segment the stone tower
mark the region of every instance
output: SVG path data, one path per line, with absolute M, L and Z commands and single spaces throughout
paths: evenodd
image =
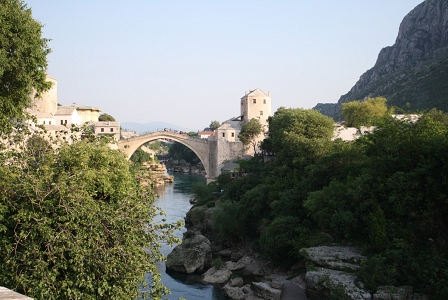
M 35 111 L 43 113 L 50 113 L 51 115 L 55 115 L 58 108 L 57 103 L 58 105 L 57 92 L 57 80 L 47 75 L 46 80 L 52 82 L 52 86 L 49 90 L 42 94 L 41 98 L 37 98 L 33 97 L 32 102 L 33 100 L 33 106 L 31 107 L 33 111 Z
M 258 89 L 251 90 L 247 93 L 241 99 L 241 119 L 243 123 L 249 122 L 253 118 L 257 118 L 264 127 L 267 127 L 268 123 L 267 120 L 270 115 L 271 117 L 271 97 L 269 91 L 267 94 L 261 90 L 257 88 Z

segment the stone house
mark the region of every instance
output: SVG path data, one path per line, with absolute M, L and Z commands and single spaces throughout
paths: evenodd
M 60 106 L 56 113 L 54 117 L 56 121 L 56 124 L 61 125 L 71 126 L 71 124 L 77 125 L 81 125 L 80 116 L 76 108 L 74 107 L 64 108 Z
M 120 122 L 106 121 L 101 121 L 93 123 L 93 126 L 95 135 L 112 135 L 117 142 L 120 138 Z
M 100 135 L 109 134 L 113 135 L 115 140 L 120 140 L 120 122 L 99 122 L 99 115 L 102 109 L 90 106 L 75 104 L 64 106 L 58 106 L 57 89 L 57 80 L 47 75 L 47 81 L 51 81 L 53 85 L 52 85 L 51 89 L 44 93 L 40 98 L 32 97 L 32 107 L 26 111 L 35 117 L 37 125 L 45 125 L 46 129 L 52 134 L 57 131 L 64 130 L 68 127 L 71 127 L 72 124 L 80 126 L 86 124 L 92 127 L 95 134 Z
M 226 165 L 237 158 L 241 158 L 247 155 L 253 155 L 253 149 L 246 149 L 242 142 L 239 140 L 238 135 L 241 131 L 242 125 L 248 122 L 253 118 L 257 118 L 267 131 L 268 125 L 268 119 L 271 114 L 271 97 L 269 91 L 267 94 L 258 88 L 245 93 L 240 102 L 240 116 L 224 121 L 222 125 L 214 131 L 214 135 L 208 138 L 209 144 L 209 148 L 210 158 L 209 156 L 211 174 L 208 174 L 209 177 L 217 177 L 223 170 Z M 260 134 L 258 141 L 264 139 L 264 134 Z

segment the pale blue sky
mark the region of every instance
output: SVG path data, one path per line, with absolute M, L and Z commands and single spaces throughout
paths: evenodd
M 136 0 L 121 1 L 115 0 L 27 0 L 28 6 L 32 8 L 34 18 L 44 24 L 44 37 L 52 39 L 48 73 L 58 80 L 58 97 L 61 104 L 75 103 L 98 107 L 123 122 L 147 122 L 164 121 L 195 130 L 208 126 L 211 120 L 223 121 L 239 115 L 239 100 L 247 90 L 257 88 L 272 92 L 273 113 L 279 106 L 311 108 L 320 102 L 335 102 L 355 84 L 361 74 L 373 66 L 381 49 L 394 43 L 401 19 L 423 0 L 279 0 L 275 1 L 249 0 L 204 1 Z

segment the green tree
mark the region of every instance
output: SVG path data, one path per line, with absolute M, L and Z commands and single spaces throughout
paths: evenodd
M 221 126 L 220 122 L 216 120 L 213 121 L 212 120 L 209 126 L 209 128 L 213 131 Z
M 388 101 L 382 97 L 377 97 L 375 98 L 369 98 L 364 101 L 354 101 L 342 104 L 342 114 L 347 126 L 351 127 L 370 126 L 377 125 L 378 119 L 379 118 L 392 113 L 392 109 L 388 109 L 386 102 Z
M 317 111 L 309 109 L 308 110 L 297 108 L 293 109 L 289 108 L 280 107 L 269 120 L 269 136 L 272 149 L 280 159 L 287 159 L 289 163 L 293 161 L 312 160 L 325 152 L 328 147 L 328 143 L 333 135 L 334 127 L 334 121 L 330 118 L 321 114 Z
M 130 162 L 131 161 L 139 165 L 143 164 L 145 162 L 149 162 L 153 161 L 153 158 L 150 153 L 148 153 L 139 148 L 134 152 L 130 158 Z
M 174 159 L 184 159 L 186 162 L 194 164 L 195 164 L 201 161 L 198 157 L 191 149 L 181 143 L 175 142 L 170 146 L 168 156 Z
M 160 241 L 174 242 L 173 231 L 178 225 L 154 223 L 153 218 L 161 213 L 154 205 L 154 196 L 151 190 L 145 190 L 135 181 L 135 175 L 130 170 L 130 165 L 123 153 L 109 148 L 104 140 L 90 138 L 71 144 L 61 141 L 48 147 L 49 137 L 31 136 L 21 136 L 18 132 L 6 142 L 16 146 L 0 152 L 0 253 L 0 282 L 5 286 L 38 299 L 135 299 L 141 296 L 143 287 L 147 286 L 151 299 L 160 299 L 168 291 L 162 285 L 156 264 L 163 259 L 160 249 Z M 151 281 L 147 283 L 144 276 L 149 273 Z
M 101 114 L 98 119 L 100 121 L 116 121 L 114 117 L 106 113 L 102 114 Z
M 31 100 L 30 95 L 39 97 L 42 93 L 51 87 L 51 83 L 46 81 L 47 58 L 46 57 L 50 50 L 47 45 L 49 40 L 41 37 L 42 33 L 42 25 L 32 18 L 32 12 L 22 0 L 6 0 L 0 2 L 0 114 L 0 132 L 9 132 L 13 127 L 12 119 L 21 120 L 25 118 L 25 108 L 31 107 Z
M 248 146 L 248 147 L 252 146 L 255 154 L 258 152 L 256 152 L 257 144 L 257 138 L 263 131 L 263 127 L 259 120 L 255 118 L 253 118 L 248 122 L 242 125 L 242 128 L 238 136 L 238 137 L 244 145 Z

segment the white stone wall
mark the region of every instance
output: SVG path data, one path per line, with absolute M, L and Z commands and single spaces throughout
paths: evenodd
M 100 120 L 98 120 L 100 112 L 99 110 L 88 109 L 77 109 L 80 117 L 80 123 L 83 124 L 90 121 L 94 122 L 98 122 Z
M 119 140 L 120 138 L 120 122 L 112 122 L 104 121 L 102 122 L 96 122 L 94 126 L 94 129 L 95 135 L 113 135 L 115 140 Z
M 243 122 L 247 122 L 254 118 L 259 119 L 260 123 L 267 128 L 268 123 L 267 120 L 270 115 L 271 117 L 271 100 L 270 93 L 267 94 L 257 88 L 256 90 L 251 91 L 241 98 L 241 102 L 240 104 L 241 110 L 241 114 L 243 117 Z
M 56 125 L 65 125 L 69 127 L 72 125 L 70 124 L 79 125 L 81 124 L 80 120 L 80 117 L 77 111 L 78 110 L 73 110 L 73 113 L 70 115 L 55 115 Z M 62 124 L 61 122 L 62 120 Z

